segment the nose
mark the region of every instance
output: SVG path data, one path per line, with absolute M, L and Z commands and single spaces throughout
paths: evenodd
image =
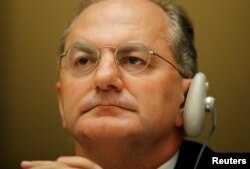
M 100 59 L 99 64 L 96 70 L 94 75 L 95 83 L 97 90 L 108 91 L 108 90 L 121 91 L 123 87 L 123 82 L 121 78 L 121 73 L 118 67 L 115 62 L 113 53 L 109 51 L 105 51 L 107 52 L 102 52 Z

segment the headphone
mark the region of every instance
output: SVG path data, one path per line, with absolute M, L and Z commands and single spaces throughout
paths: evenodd
M 214 106 L 215 99 L 212 97 L 207 96 L 208 84 L 206 77 L 203 73 L 197 73 L 194 77 L 192 81 L 187 95 L 186 100 L 184 107 L 184 115 L 183 113 L 184 121 L 184 129 L 187 136 L 195 137 L 199 136 L 204 125 L 205 113 L 207 112 L 211 112 L 214 117 L 215 111 L 215 104 Z M 215 128 L 215 120 L 212 120 L 213 125 Z
M 205 148 L 215 129 L 216 125 L 216 114 L 215 103 L 214 105 L 215 100 L 214 97 L 208 96 L 207 97 L 208 83 L 206 77 L 203 73 L 197 73 L 194 77 L 192 81 L 187 95 L 186 100 L 184 107 L 184 111 L 183 115 L 184 121 L 184 130 L 187 136 L 194 137 L 195 137 L 199 136 L 204 125 L 205 114 L 206 112 L 210 112 L 212 116 L 211 126 L 212 124 L 212 126 L 208 135 L 198 155 L 195 163 L 194 168 L 195 169 L 197 168 L 201 157 Z

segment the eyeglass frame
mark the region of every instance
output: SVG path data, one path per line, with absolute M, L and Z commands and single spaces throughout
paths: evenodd
M 136 74 L 141 72 L 148 67 L 149 64 L 152 56 L 156 56 L 158 57 L 172 66 L 180 75 L 184 77 L 184 75 L 181 70 L 180 68 L 170 61 L 157 53 L 148 46 L 144 44 L 140 43 L 129 43 L 122 45 L 118 47 L 110 46 L 105 46 L 97 48 L 96 46 L 83 43 L 75 43 L 68 48 L 58 57 L 60 57 L 59 64 L 61 69 L 61 62 L 63 57 L 66 57 L 67 54 L 70 49 L 74 47 L 75 44 L 85 45 L 87 46 L 91 46 L 95 48 L 98 54 L 98 59 L 94 67 L 87 72 L 86 73 L 86 74 L 92 71 L 97 67 L 98 67 L 99 62 L 101 58 L 101 54 L 100 50 L 104 48 L 110 48 L 115 50 L 114 53 L 114 59 L 117 66 L 119 66 L 119 62 L 117 60 L 116 54 L 118 50 L 122 47 L 127 45 L 136 44 L 143 45 L 148 51 L 150 55 L 150 57 L 145 67 L 142 69 L 136 72 L 130 72 L 123 68 L 127 73 L 132 74 Z

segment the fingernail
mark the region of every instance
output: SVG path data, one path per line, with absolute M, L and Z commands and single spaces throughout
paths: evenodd
M 21 165 L 23 168 L 27 168 L 32 166 L 32 163 L 29 161 L 23 161 L 22 160 Z

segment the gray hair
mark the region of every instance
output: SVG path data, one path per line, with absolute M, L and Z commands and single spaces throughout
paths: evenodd
M 169 0 L 151 0 L 156 4 L 164 10 L 170 21 L 170 27 L 168 31 L 167 39 L 170 43 L 170 46 L 175 57 L 175 59 L 181 70 L 181 74 L 186 78 L 192 78 L 197 72 L 197 60 L 196 50 L 194 46 L 194 33 L 192 25 L 189 19 L 183 9 Z M 60 44 L 59 50 L 60 54 L 64 52 L 65 44 L 69 31 L 81 12 L 91 4 L 101 0 L 84 0 L 81 4 L 81 6 L 79 10 L 64 33 L 61 39 Z
M 168 31 L 168 35 L 167 36 L 177 63 L 180 67 L 183 75 L 188 78 L 192 78 L 197 72 L 197 59 L 196 50 L 194 46 L 194 34 L 193 27 L 189 19 L 183 9 L 179 6 L 168 0 L 155 0 L 153 1 L 157 4 L 164 10 L 170 21 L 170 27 Z

